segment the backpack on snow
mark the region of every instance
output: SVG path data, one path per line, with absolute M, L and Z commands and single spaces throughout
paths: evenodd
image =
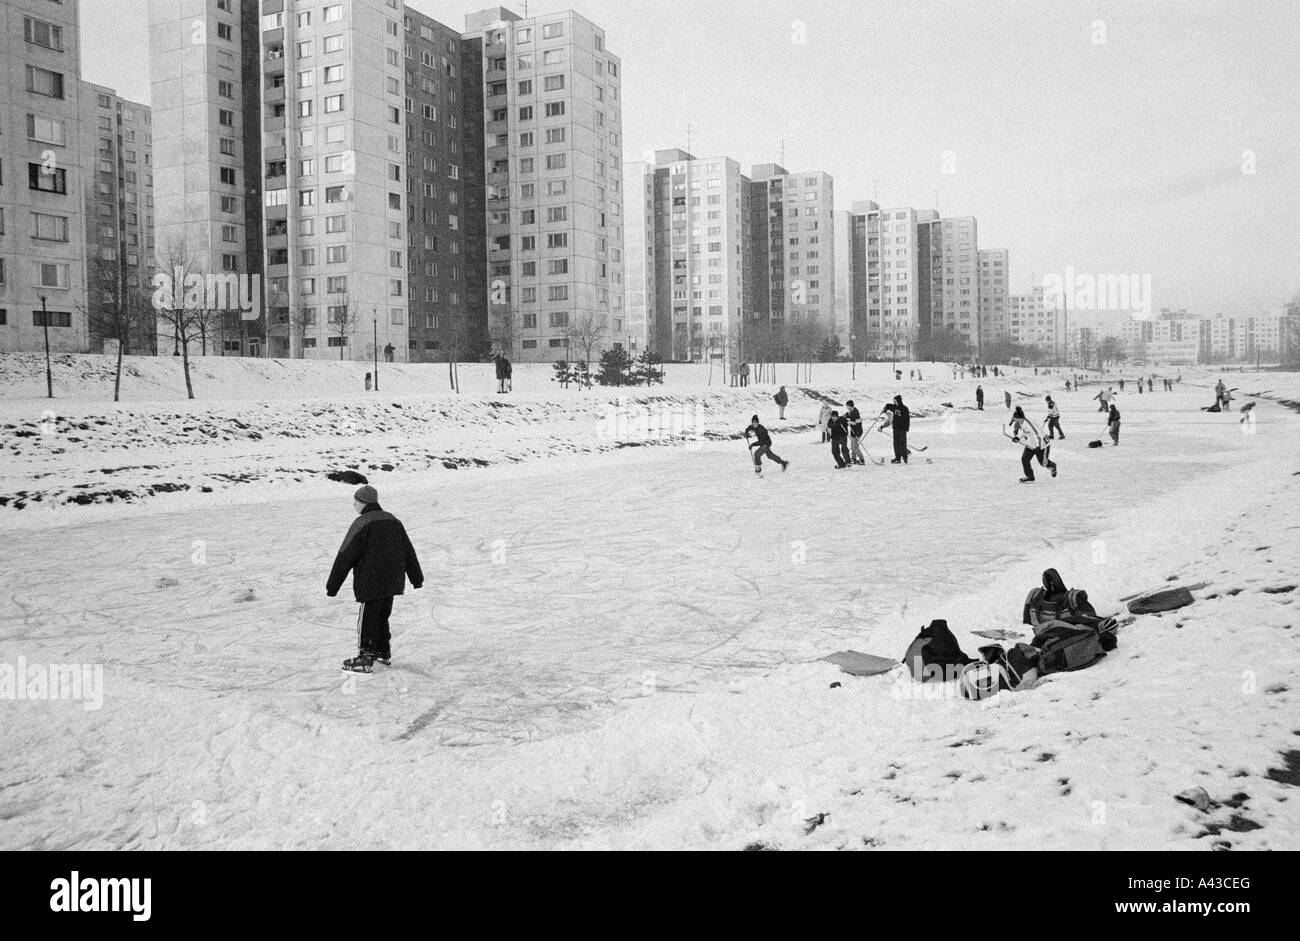
M 1033 645 L 1040 650 L 1039 667 L 1043 675 L 1060 672 L 1070 672 L 1088 667 L 1106 655 L 1097 628 L 1076 626 L 1058 622 L 1040 633 L 1033 639 Z
M 1101 448 L 1104 446 L 1102 441 L 1098 439 L 1088 443 L 1088 448 Z
M 903 658 L 904 663 L 915 680 L 922 682 L 933 680 L 946 681 L 959 669 L 975 661 L 963 652 L 944 619 L 936 619 L 927 627 L 923 628 L 909 646 Z

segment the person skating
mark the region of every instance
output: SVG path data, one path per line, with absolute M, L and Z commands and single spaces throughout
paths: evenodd
M 1065 440 L 1065 436 L 1060 425 L 1060 416 L 1059 409 L 1050 395 L 1046 395 L 1046 402 L 1048 410 L 1046 425 L 1048 440 L 1054 440 L 1059 434 L 1060 440 Z
M 981 386 L 976 387 L 975 394 L 978 410 L 984 410 L 984 392 Z
M 1004 391 L 1004 397 L 1005 405 L 1008 410 L 1012 409 L 1012 399 L 1010 391 Z
M 838 411 L 832 411 L 828 422 L 828 426 L 831 442 L 831 449 L 837 468 L 842 469 L 849 466 L 850 460 L 847 444 L 849 432 L 847 419 L 839 415 Z
M 1037 459 L 1040 465 L 1046 467 L 1053 477 L 1057 477 L 1057 466 L 1050 458 L 1050 445 L 1046 445 L 1036 427 L 1025 416 L 1022 408 L 1017 406 L 1009 423 L 1011 441 L 1023 444 L 1021 461 L 1024 475 L 1019 482 L 1035 482 L 1032 460 Z
M 351 525 L 336 556 L 326 586 L 328 597 L 335 597 L 351 572 L 354 596 L 361 606 L 358 616 L 358 656 L 343 662 L 343 670 L 370 674 L 376 661 L 391 665 L 391 639 L 389 621 L 395 596 L 403 595 L 408 578 L 414 589 L 421 589 L 424 579 L 415 551 L 402 523 L 380 506 L 376 489 L 366 484 L 355 491 L 353 504 L 358 517 Z
M 1147 384 L 1147 389 L 1148 393 L 1153 392 L 1154 384 L 1153 377 L 1148 377 Z
M 847 400 L 846 405 L 849 409 L 845 417 L 849 428 L 850 462 L 854 464 L 865 465 L 865 460 L 862 449 L 863 423 L 861 415 L 853 400 Z
M 761 464 L 762 457 L 766 456 L 771 460 L 781 465 L 782 471 L 787 469 L 789 462 L 782 459 L 771 450 L 772 441 L 769 432 L 759 421 L 758 415 L 754 415 L 743 433 L 747 441 L 752 433 L 756 440 L 749 444 L 756 474 L 761 474 L 762 469 Z
M 1221 379 L 1216 382 L 1215 389 L 1216 403 L 1219 404 L 1220 408 L 1223 408 L 1224 404 L 1225 391 L 1226 387 L 1222 379 Z
M 893 444 L 895 456 L 891 464 L 908 463 L 909 452 L 907 442 L 907 436 L 910 429 L 910 411 L 903 401 L 901 395 L 896 395 L 893 402 L 891 427 L 893 435 Z
M 788 404 L 788 395 L 784 386 L 781 386 L 778 392 L 774 397 L 774 402 L 778 405 L 779 413 L 779 420 L 785 420 L 785 410 Z
M 1118 408 L 1112 403 L 1109 408 L 1107 420 L 1107 425 L 1109 434 L 1113 442 L 1114 446 L 1118 446 L 1121 422 L 1121 417 Z
M 1119 383 L 1119 388 L 1121 393 L 1124 392 L 1125 386 L 1125 379 L 1121 376 L 1118 381 Z
M 1113 393 L 1106 390 L 1101 390 L 1093 399 L 1100 402 L 1098 412 L 1106 412 L 1108 409 L 1110 398 Z

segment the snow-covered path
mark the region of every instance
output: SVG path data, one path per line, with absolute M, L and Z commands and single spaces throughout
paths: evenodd
M 590 455 L 381 483 L 384 504 L 406 522 L 426 569 L 426 588 L 398 599 L 394 614 L 396 669 L 347 680 L 336 669 L 355 643 L 354 604 L 324 597 L 324 575 L 352 514 L 345 487 L 280 488 L 263 502 L 144 508 L 75 525 L 14 531 L 1 583 L 0 662 L 103 664 L 103 709 L 66 702 L 0 702 L 13 717 L 1 730 L 0 847 L 738 846 L 756 838 L 779 845 L 996 846 L 1172 846 L 1192 836 L 1169 792 L 1199 782 L 1198 751 L 1210 742 L 1227 780 L 1241 767 L 1262 775 L 1292 733 L 1300 659 L 1292 593 L 1258 591 L 1196 604 L 1177 635 L 1164 618 L 1139 621 L 1102 665 L 984 705 L 903 697 L 889 677 L 856 681 L 812 660 L 846 647 L 898 657 L 921 624 L 945 616 L 972 654 L 971 629 L 1018 629 L 1021 600 L 1049 564 L 1107 609 L 1160 577 L 1275 587 L 1299 581 L 1300 517 L 1296 503 L 1300 418 L 1270 402 L 1258 407 L 1261 434 L 1242 435 L 1235 417 L 1200 413 L 1202 390 L 1126 398 L 1121 448 L 1086 449 L 1104 430 L 1085 393 L 1061 398 L 1068 441 L 1053 450 L 1062 476 L 1019 486 L 1019 450 L 998 435 L 1003 408 L 914 424 L 915 464 L 837 471 L 810 432 L 776 436 L 775 449 L 794 465 L 754 478 L 741 442 Z M 1253 808 L 1255 845 L 1300 847 L 1299 803 Z M 832 815 L 810 838 L 794 822 L 817 811 Z M 1258 692 L 1234 694 L 1245 670 L 1257 674 Z M 1215 604 L 1242 612 L 1230 627 Z

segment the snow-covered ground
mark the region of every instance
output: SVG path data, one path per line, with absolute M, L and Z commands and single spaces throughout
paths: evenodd
M 1038 420 L 1043 389 L 1061 390 L 1060 377 L 986 380 L 987 412 L 971 410 L 974 382 L 940 374 L 896 384 L 883 367 L 818 366 L 800 387 L 785 367 L 792 404 L 783 430 L 765 387 L 719 389 L 688 367 L 642 396 L 650 414 L 692 416 L 699 434 L 660 435 L 655 448 L 618 446 L 638 433 L 609 419 L 618 392 L 549 389 L 517 368 L 515 398 L 462 394 L 399 387 L 393 366 L 392 398 L 328 392 L 323 375 L 301 379 L 297 397 L 273 398 L 253 375 L 213 400 L 113 403 L 70 383 L 41 430 L 41 389 L 6 381 L 0 496 L 42 495 L 0 510 L 7 554 L 0 576 L 0 696 L 5 665 L 102 667 L 102 703 L 0 698 L 0 848 L 358 848 L 362 847 L 867 848 L 1300 848 L 1300 499 L 1300 415 L 1275 399 L 1300 400 L 1300 377 L 1263 374 L 1228 377 L 1243 392 L 1262 392 L 1252 435 L 1231 415 L 1202 413 L 1214 375 L 1190 371 L 1176 393 L 1124 394 L 1121 447 L 1086 448 L 1105 431 L 1089 390 L 1058 395 L 1068 439 L 1053 449 L 1062 475 L 1021 486 L 1017 448 L 999 436 L 1004 388 Z M 972 630 L 1018 630 L 1023 597 L 1050 565 L 1108 612 L 1126 595 L 1171 584 L 1207 583 L 1193 606 L 1126 626 L 1118 650 L 1093 668 L 980 704 L 892 677 L 852 678 L 816 658 L 845 648 L 898 657 L 923 623 L 946 617 L 969 654 L 984 642 Z M 323 595 L 328 566 L 351 517 L 351 488 L 322 475 L 356 465 L 412 532 L 428 581 L 396 602 L 393 670 L 346 678 L 337 666 L 355 645 L 355 605 Z M 898 390 L 917 407 L 914 464 L 837 471 L 810 426 L 823 397 L 855 397 L 869 415 Z M 736 433 L 758 410 L 792 469 L 755 478 Z M 80 485 L 118 466 L 129 497 L 87 506 L 62 502 Z M 1174 801 L 1172 795 L 1198 785 L 1223 804 L 1206 813 Z M 142 500 L 152 483 L 191 485 Z

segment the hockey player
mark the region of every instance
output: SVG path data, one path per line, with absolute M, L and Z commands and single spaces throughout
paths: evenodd
M 1050 395 L 1046 395 L 1046 403 L 1048 410 L 1046 424 L 1048 440 L 1054 440 L 1058 434 L 1061 440 L 1066 439 L 1060 425 L 1060 416 L 1059 409 Z
M 838 411 L 832 411 L 828 424 L 828 429 L 830 436 L 832 454 L 836 462 L 837 468 L 842 469 L 850 466 L 850 459 L 847 444 L 849 433 L 847 418 L 840 416 Z
M 1017 406 L 1009 423 L 1011 441 L 1023 444 L 1021 463 L 1025 476 L 1019 480 L 1023 483 L 1036 481 L 1031 461 L 1036 458 L 1040 465 L 1047 467 L 1053 477 L 1057 477 L 1057 466 L 1050 458 L 1050 445 L 1045 444 L 1037 429 L 1025 416 L 1022 408 Z
M 759 421 L 759 416 L 753 415 L 749 426 L 743 432 L 747 442 L 753 433 L 755 441 L 749 444 L 756 474 L 761 474 L 762 469 L 761 464 L 762 457 L 766 456 L 771 460 L 781 465 L 783 472 L 787 469 L 789 462 L 782 459 L 771 450 L 772 443 L 769 432 Z
M 865 465 L 865 460 L 862 449 L 863 423 L 862 416 L 852 400 L 848 400 L 846 404 L 848 411 L 846 415 L 849 431 L 850 463 L 861 465 Z

